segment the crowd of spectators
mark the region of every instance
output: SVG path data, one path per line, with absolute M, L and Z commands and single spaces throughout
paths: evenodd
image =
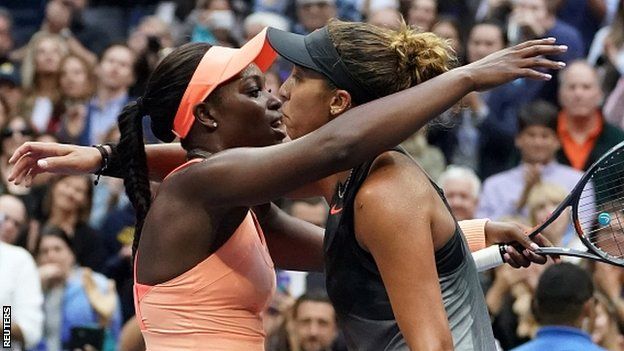
M 151 71 L 173 48 L 188 42 L 204 42 L 238 48 L 267 25 L 306 35 L 335 18 L 397 28 L 403 21 L 449 39 L 458 57 L 457 66 L 470 63 L 496 51 L 525 40 L 552 36 L 570 49 L 558 58 L 568 66 L 547 82 L 520 79 L 488 91 L 472 93 L 402 145 L 442 187 L 456 219 L 488 218 L 533 226 L 544 220 L 600 155 L 624 139 L 624 0 L 81 0 L 1 0 L 0 5 L 0 304 L 12 306 L 12 346 L 14 350 L 61 350 L 77 347 L 87 350 L 144 350 L 133 315 L 131 247 L 135 218 L 120 179 L 106 178 L 94 187 L 91 177 L 39 175 L 30 188 L 6 182 L 12 166 L 7 161 L 19 144 L 35 140 L 90 145 L 118 140 L 117 117 L 124 105 L 142 94 Z M 482 283 L 496 337 L 502 350 L 544 350 L 564 340 L 570 349 L 624 350 L 624 269 L 566 258 L 567 263 L 516 269 L 506 266 L 482 274 Z M 278 271 L 278 291 L 265 312 L 268 351 L 314 351 L 345 350 L 332 307 L 325 292 L 323 274 Z M 295 216 L 323 227 L 328 207 L 322 198 L 282 202 L 282 206 Z M 555 245 L 576 248 L 581 245 L 566 215 L 544 233 Z M 292 67 L 280 59 L 267 73 L 267 84 L 275 94 Z M 145 118 L 146 140 L 156 143 Z

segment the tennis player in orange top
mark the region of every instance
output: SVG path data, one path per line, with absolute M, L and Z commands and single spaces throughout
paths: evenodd
M 553 51 L 554 40 L 537 40 L 493 55 L 417 86 L 348 111 L 317 130 L 292 142 L 281 144 L 286 134 L 281 123 L 281 102 L 266 90 L 262 73 L 273 61 L 275 54 L 266 41 L 264 31 L 240 49 L 214 47 L 204 44 L 189 44 L 175 50 L 160 63 L 150 79 L 144 96 L 125 107 L 118 120 L 122 136 L 117 150 L 126 171 L 124 180 L 127 192 L 137 212 L 137 229 L 135 237 L 135 301 L 138 319 L 148 350 L 262 350 L 264 339 L 260 313 L 271 297 L 275 284 L 272 258 L 280 267 L 305 270 L 320 269 L 323 265 L 318 231 L 316 227 L 285 216 L 273 206 L 264 222 L 271 231 L 267 242 L 251 208 L 277 198 L 313 181 L 350 168 L 394 146 L 473 89 L 484 89 L 521 77 L 544 77 L 530 67 L 543 66 L 545 61 L 533 60 L 534 56 Z M 30 143 L 18 150 L 13 161 L 19 160 L 11 177 L 18 182 L 47 170 L 56 162 L 59 173 L 92 171 L 92 165 L 80 161 L 81 147 L 77 151 L 71 146 Z M 150 114 L 154 134 L 162 141 L 171 142 L 178 136 L 189 160 L 166 178 L 153 200 L 150 193 L 141 119 Z M 311 250 L 293 250 L 294 247 L 315 248 Z M 366 115 L 358 112 L 367 107 Z M 109 150 L 100 148 L 104 156 Z

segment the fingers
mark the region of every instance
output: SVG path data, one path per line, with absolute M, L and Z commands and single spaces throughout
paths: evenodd
M 515 266 L 510 263 L 512 261 L 517 265 L 523 267 L 527 267 L 531 264 L 531 260 L 530 260 L 521 253 L 515 248 L 511 245 L 507 245 L 506 248 L 506 254 L 503 256 L 507 256 L 511 259 L 510 260 L 506 262 L 508 263 L 513 267 Z M 529 252 L 528 250 L 524 250 L 523 252 Z M 517 268 L 519 267 L 514 267 Z
M 521 267 L 520 265 L 513 260 L 512 259 L 510 255 L 511 254 L 505 253 L 503 256 L 504 259 L 506 263 L 510 265 L 512 268 L 516 268 L 516 269 Z
M 533 236 L 532 240 L 540 246 L 543 247 L 550 247 L 554 246 L 546 237 L 541 234 L 535 234 L 537 235 Z M 552 258 L 555 263 L 559 263 L 561 260 L 559 255 L 550 255 L 551 259 Z
M 563 68 L 567 65 L 563 62 L 559 61 L 555 61 L 542 57 L 532 57 L 523 59 L 520 65 L 521 68 L 544 68 L 552 70 L 558 70 Z
M 548 81 L 552 79 L 552 75 L 545 73 L 529 68 L 525 68 L 520 71 L 519 77 L 525 77 L 530 79 Z
M 20 158 L 26 154 L 34 155 L 38 158 L 54 156 L 61 156 L 66 155 L 72 152 L 72 151 L 84 148 L 79 146 L 55 143 L 43 142 L 26 142 L 17 149 L 9 160 L 10 164 L 17 162 Z
M 518 55 L 523 58 L 539 56 L 558 55 L 566 52 L 568 48 L 566 45 L 533 45 L 524 48 L 517 51 Z
M 32 145 L 36 142 L 27 142 L 18 147 L 9 160 L 9 164 L 12 164 L 25 155 L 31 152 L 32 150 Z
M 12 169 L 10 175 L 9 173 L 8 181 L 15 182 L 18 186 L 20 182 L 21 183 L 29 170 L 36 166 L 34 159 L 28 154 L 24 154 L 26 155 L 21 156 Z
M 557 38 L 551 37 L 548 38 L 545 38 L 526 41 L 522 43 L 516 45 L 512 47 L 512 49 L 519 50 L 529 47 L 537 45 L 551 45 L 555 43 Z
M 517 254 L 515 256 L 510 252 L 512 258 L 520 256 L 529 261 L 529 263 L 545 264 L 547 261 L 547 256 L 540 255 L 533 252 L 540 246 L 552 246 L 552 244 L 544 237 L 540 234 L 532 238 L 532 239 L 525 234 L 520 227 L 516 227 L 519 229 L 513 233 L 515 240 L 520 246 L 517 245 L 513 246 L 508 246 L 508 250 L 511 249 Z M 521 266 L 522 262 L 518 261 Z M 539 237 L 539 240 L 535 239 Z
M 43 172 L 57 173 L 61 173 L 65 172 L 69 168 L 71 169 L 72 164 L 71 163 L 71 156 L 54 156 L 52 157 L 48 157 L 37 160 L 37 167 Z
M 519 249 L 523 248 L 531 252 L 537 249 L 539 245 L 532 241 L 519 226 L 514 226 L 510 234 L 514 241 L 521 246 L 516 245 Z M 514 247 L 508 246 L 512 248 Z

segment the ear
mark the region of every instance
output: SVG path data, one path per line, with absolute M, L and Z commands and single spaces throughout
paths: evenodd
M 218 123 L 214 117 L 214 112 L 211 108 L 209 104 L 205 102 L 200 103 L 195 105 L 193 109 L 193 114 L 196 120 L 210 131 L 214 131 L 218 127 Z
M 519 131 L 516 135 L 514 139 L 514 142 L 516 149 L 520 150 L 521 138 L 521 131 Z
M 331 98 L 330 105 L 330 115 L 332 119 L 338 116 L 348 110 L 352 106 L 351 98 L 350 94 L 345 90 L 337 89 L 334 93 L 333 97 Z

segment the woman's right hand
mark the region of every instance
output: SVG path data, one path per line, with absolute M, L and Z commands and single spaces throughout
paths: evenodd
M 459 68 L 457 69 L 465 70 L 473 83 L 472 90 L 483 91 L 519 78 L 529 78 L 539 80 L 551 80 L 551 75 L 539 71 L 538 68 L 558 70 L 565 67 L 565 63 L 548 59 L 541 56 L 548 55 L 557 55 L 567 51 L 567 46 L 563 45 L 555 45 L 556 38 L 546 38 L 544 39 L 532 40 L 498 51 L 468 65 Z
M 39 277 L 40 275 L 41 284 L 44 289 L 47 289 L 51 287 L 64 281 L 65 277 L 64 273 L 58 265 L 49 263 L 50 264 L 45 264 L 38 267 Z
M 33 180 L 38 174 L 46 172 L 61 174 L 85 174 L 92 173 L 98 170 L 101 165 L 102 159 L 100 152 L 95 147 L 89 147 L 55 143 L 27 142 L 18 148 L 8 162 L 14 166 L 10 174 L 8 180 L 18 185 L 22 183 L 27 186 L 31 185 Z

